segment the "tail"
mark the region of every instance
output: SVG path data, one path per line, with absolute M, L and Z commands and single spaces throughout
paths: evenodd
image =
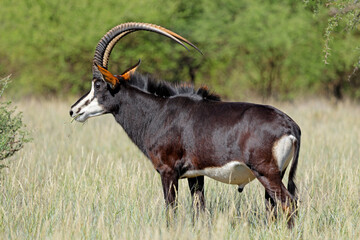
M 296 199 L 296 190 L 297 190 L 296 186 L 294 182 L 294 178 L 295 178 L 298 161 L 299 154 L 300 148 L 300 134 L 298 134 L 298 137 L 295 143 L 295 147 L 293 160 L 292 163 L 289 174 L 288 183 L 288 190 Z

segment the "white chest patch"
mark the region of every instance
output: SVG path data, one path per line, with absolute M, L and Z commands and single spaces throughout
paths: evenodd
M 187 178 L 199 176 L 203 175 L 224 183 L 230 184 L 234 184 L 243 187 L 248 183 L 254 179 L 255 177 L 249 168 L 243 163 L 236 161 L 232 161 L 221 167 L 211 167 L 200 170 L 190 170 L 181 176 L 181 178 Z

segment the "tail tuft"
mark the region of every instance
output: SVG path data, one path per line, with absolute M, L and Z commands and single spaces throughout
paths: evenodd
M 296 192 L 297 188 L 294 181 L 295 178 L 298 161 L 300 148 L 300 136 L 299 136 L 295 143 L 295 147 L 294 156 L 290 170 L 288 182 L 288 190 L 295 198 L 296 196 Z

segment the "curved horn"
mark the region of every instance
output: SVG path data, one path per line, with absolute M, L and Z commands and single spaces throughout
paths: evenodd
M 121 24 L 113 28 L 105 34 L 98 44 L 96 48 L 94 58 L 93 60 L 95 64 L 102 66 L 107 69 L 108 65 L 108 61 L 112 50 L 116 43 L 122 38 L 128 34 L 137 31 L 142 30 L 155 32 L 167 37 L 175 41 L 187 49 L 183 42 L 186 43 L 194 48 L 202 54 L 202 53 L 196 46 L 186 39 L 175 33 L 169 30 L 159 26 L 153 24 L 143 23 L 130 22 L 130 23 Z M 93 68 L 93 74 L 97 74 L 96 73 L 97 68 Z

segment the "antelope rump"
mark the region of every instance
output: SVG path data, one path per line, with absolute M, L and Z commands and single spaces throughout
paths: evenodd
M 91 90 L 71 106 L 70 114 L 76 121 L 83 122 L 92 117 L 111 113 L 131 139 L 152 163 L 161 178 L 166 206 L 176 206 L 176 194 L 179 179 L 187 178 L 192 197 L 197 199 L 196 208 L 205 209 L 204 188 L 204 175 L 221 182 L 238 185 L 240 193 L 246 184 L 257 178 L 264 187 L 267 210 L 272 210 L 277 201 L 289 217 L 289 226 L 291 226 L 296 204 L 296 187 L 294 181 L 299 156 L 301 131 L 298 125 L 287 115 L 274 107 L 244 102 L 224 102 L 217 96 L 204 87 L 197 89 L 188 85 L 175 86 L 165 82 L 156 80 L 136 72 L 141 61 L 120 75 L 114 75 L 107 70 L 109 57 L 116 43 L 127 34 L 141 30 L 151 31 L 170 38 L 186 48 L 185 43 L 193 47 L 200 52 L 198 48 L 186 39 L 171 31 L 156 25 L 144 23 L 127 23 L 116 26 L 103 36 L 97 45 L 92 68 L 93 77 Z M 287 189 L 282 182 L 282 178 L 292 159 Z

